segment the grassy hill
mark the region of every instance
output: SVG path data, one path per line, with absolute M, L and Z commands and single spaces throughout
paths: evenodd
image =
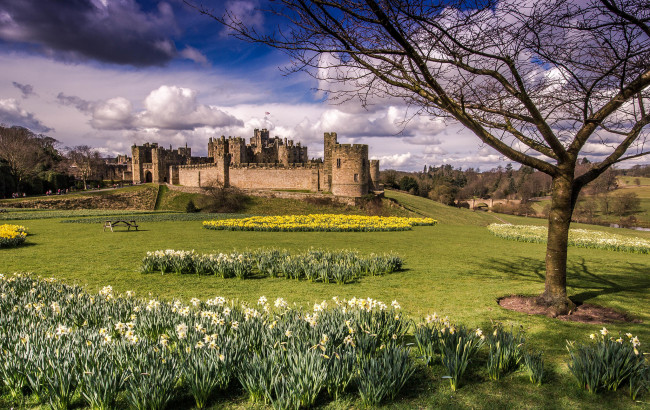
M 437 226 L 423 226 L 401 232 L 266 232 L 212 231 L 201 228 L 202 219 L 234 216 L 142 211 L 129 211 L 140 224 L 140 231 L 117 229 L 113 232 L 103 232 L 102 215 L 117 216 L 127 212 L 121 209 L 84 211 L 20 210 L 0 214 L 0 218 L 26 226 L 30 233 L 24 247 L 0 249 L 0 273 L 25 271 L 82 285 L 94 293 L 106 285 L 112 285 L 116 292 L 135 291 L 138 296 L 169 301 L 178 297 L 188 304 L 191 297 L 205 299 L 220 296 L 254 304 L 262 294 L 272 301 L 279 296 L 308 310 L 316 303 L 333 298 L 369 297 L 388 302 L 398 300 L 405 315 L 417 320 L 427 314 L 448 315 L 455 323 L 489 330 L 497 322 L 524 327 L 529 347 L 543 351 L 549 377 L 541 387 L 531 385 L 525 372 L 515 372 L 497 382 L 489 381 L 484 367 L 472 367 L 465 386 L 453 393 L 444 377 L 447 372 L 439 362 L 430 367 L 420 366 L 414 378 L 391 406 L 398 408 L 629 408 L 635 405 L 627 396 L 627 388 L 603 395 L 591 395 L 578 388 L 567 367 L 566 340 L 588 341 L 588 335 L 599 330 L 603 325 L 560 321 L 541 316 L 532 316 L 503 309 L 497 303 L 498 298 L 511 294 L 536 295 L 544 290 L 544 245 L 510 241 L 493 237 L 484 226 L 500 219 L 516 223 L 545 224 L 545 220 L 492 214 L 448 207 L 426 199 L 388 190 L 387 201 L 396 201 L 405 208 L 387 205 L 393 212 L 428 216 L 440 220 Z M 328 249 L 355 249 L 362 254 L 394 252 L 403 257 L 405 270 L 389 275 L 363 278 L 355 283 L 344 285 L 261 277 L 244 280 L 218 278 L 213 276 L 142 274 L 137 270 L 146 252 L 163 249 L 194 250 L 200 253 L 243 251 L 247 249 L 274 248 L 299 252 L 313 247 Z M 575 300 L 615 308 L 626 312 L 638 322 L 606 324 L 612 334 L 631 332 L 641 339 L 644 349 L 650 339 L 650 287 L 648 255 L 633 254 L 593 249 L 569 248 L 568 292 Z M 273 198 L 261 198 L 244 212 L 271 214 L 326 212 L 361 212 L 352 208 L 336 208 Z M 251 406 L 242 390 L 234 389 L 217 398 L 213 408 Z M 161 209 L 180 209 L 192 196 L 156 192 L 153 197 Z M 356 408 L 362 404 L 350 394 L 340 401 L 321 403 L 327 408 Z M 650 233 L 591 226 L 588 228 L 650 238 Z M 175 403 L 176 408 L 192 408 L 192 402 Z M 0 391 L 0 407 L 11 407 L 3 399 Z M 135 193 L 149 188 L 133 187 Z M 78 223 L 61 223 L 74 218 Z M 100 196 L 111 196 L 107 193 L 95 193 Z
M 110 189 L 95 191 L 90 191 L 76 192 L 63 195 L 41 196 L 34 197 L 0 200 L 0 207 L 15 208 L 23 208 L 71 210 L 76 209 L 112 209 L 135 210 L 154 210 L 156 199 L 158 192 L 158 186 L 151 184 L 138 185 L 115 189 Z
M 638 221 L 634 224 L 637 226 L 650 228 L 650 178 L 638 177 L 628 177 L 621 176 L 617 178 L 618 188 L 607 193 L 606 196 L 610 198 L 610 202 L 614 200 L 616 196 L 625 193 L 631 192 L 637 195 L 640 201 L 640 211 L 631 214 Z M 613 214 L 602 214 L 600 207 L 600 202 L 597 196 L 586 195 L 585 199 L 591 201 L 595 201 L 598 208 L 595 217 L 603 223 L 611 224 L 620 223 L 621 217 Z M 533 206 L 536 212 L 541 213 L 544 208 L 550 204 L 550 199 L 544 199 L 534 203 Z
M 0 200 L 0 208 L 14 209 L 18 208 L 26 209 L 73 210 L 85 209 L 113 211 L 125 210 L 132 211 L 153 211 L 186 212 L 187 205 L 190 200 L 194 202 L 197 207 L 201 207 L 210 199 L 205 195 L 171 190 L 165 185 L 144 184 L 128 187 L 108 190 L 79 192 L 58 196 L 42 196 L 25 198 Z M 370 213 L 384 215 L 407 216 L 412 213 L 399 206 L 395 206 L 388 200 L 384 200 L 381 207 L 357 206 L 343 205 L 327 199 L 273 198 L 251 196 L 240 213 L 259 215 L 305 214 L 316 213 L 355 214 L 366 214 Z
M 474 211 L 462 208 L 451 207 L 428 199 L 398 191 L 386 190 L 385 195 L 386 197 L 395 201 L 401 205 L 406 209 L 418 215 L 435 218 L 442 224 L 465 225 L 481 225 L 483 226 L 500 221 L 494 214 L 479 211 Z

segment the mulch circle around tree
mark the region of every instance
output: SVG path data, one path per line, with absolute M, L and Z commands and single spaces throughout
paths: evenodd
M 631 319 L 625 314 L 610 308 L 589 304 L 579 304 L 573 311 L 566 315 L 557 315 L 556 319 L 567 321 L 572 321 L 584 323 L 598 324 L 624 322 L 630 322 L 639 323 L 640 321 Z M 546 308 L 536 303 L 536 296 L 528 296 L 512 295 L 498 299 L 498 304 L 502 307 L 506 309 L 529 314 L 542 315 L 552 317 L 548 312 Z

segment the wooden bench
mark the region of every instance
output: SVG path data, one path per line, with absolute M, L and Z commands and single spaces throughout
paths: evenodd
M 110 228 L 111 232 L 113 232 L 113 227 L 120 225 L 124 225 L 127 226 L 129 231 L 133 226 L 137 232 L 138 226 L 136 222 L 137 221 L 131 220 L 132 221 L 120 220 L 113 221 L 111 220 L 106 220 L 104 226 L 104 231 L 105 233 L 106 228 Z

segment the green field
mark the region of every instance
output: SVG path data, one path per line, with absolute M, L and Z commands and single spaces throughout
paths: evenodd
M 629 177 L 619 176 L 617 179 L 618 188 L 605 194 L 609 197 L 612 198 L 623 193 L 634 192 L 640 200 L 640 210 L 632 215 L 637 221 L 636 225 L 643 227 L 650 227 L 650 178 L 638 177 Z M 596 199 L 598 211 L 595 216 L 601 223 L 616 224 L 620 223 L 621 217 L 613 214 L 603 214 L 600 209 L 601 203 Z M 550 197 L 539 201 L 533 202 L 533 208 L 539 215 L 550 203 Z M 585 200 L 594 200 L 592 196 L 587 196 Z M 637 185 L 637 179 L 640 184 Z
M 196 297 L 203 299 L 221 296 L 255 302 L 262 294 L 270 300 L 280 297 L 306 307 L 332 297 L 371 297 L 388 303 L 397 299 L 407 315 L 416 318 L 435 312 L 465 325 L 490 329 L 494 322 L 521 324 L 527 331 L 528 345 L 543 350 L 550 377 L 540 388 L 530 384 L 525 372 L 517 372 L 497 382 L 488 381 L 484 368 L 472 369 L 467 384 L 456 392 L 452 392 L 440 365 L 418 371 L 414 380 L 390 407 L 511 408 L 625 408 L 647 406 L 650 394 L 640 397 L 647 403 L 634 403 L 627 394 L 627 387 L 615 393 L 592 395 L 579 389 L 567 368 L 566 340 L 584 340 L 603 325 L 566 322 L 504 310 L 497 305 L 497 298 L 512 294 L 532 295 L 542 293 L 544 286 L 544 245 L 510 241 L 493 237 L 485 227 L 498 221 L 494 214 L 447 207 L 425 199 L 389 191 L 386 195 L 414 213 L 439 219 L 440 224 L 430 227 L 415 227 L 412 231 L 364 233 L 308 232 L 238 232 L 201 229 L 201 220 L 141 222 L 139 231 L 104 232 L 101 223 L 61 223 L 66 219 L 74 219 L 75 211 L 44 219 L 28 219 L 15 222 L 28 227 L 30 233 L 24 246 L 0 250 L 0 272 L 30 271 L 42 276 L 59 278 L 69 283 L 85 285 L 89 292 L 96 292 L 107 284 L 120 292 L 132 290 L 142 297 L 155 296 L 166 300 Z M 164 249 L 189 250 L 206 253 L 263 248 L 278 248 L 299 252 L 312 247 L 330 249 L 354 249 L 364 254 L 394 251 L 405 260 L 404 271 L 380 277 L 365 277 L 356 283 L 345 285 L 314 283 L 277 278 L 223 279 L 208 276 L 138 273 L 139 264 L 146 252 Z M 650 258 L 644 255 L 570 247 L 568 282 L 569 295 L 576 301 L 611 307 L 627 312 L 636 323 L 606 325 L 611 332 L 630 332 L 640 337 L 643 349 L 650 340 Z M 220 405 L 249 407 L 244 394 L 236 390 Z M 277 208 L 269 202 L 259 209 L 311 213 L 313 206 Z M 588 226 L 594 229 L 650 239 L 650 233 Z M 338 402 L 323 402 L 323 406 L 337 408 L 361 406 L 351 397 Z M 543 220 L 497 215 L 502 219 L 515 223 L 544 224 Z M 170 200 L 178 208 L 181 200 Z

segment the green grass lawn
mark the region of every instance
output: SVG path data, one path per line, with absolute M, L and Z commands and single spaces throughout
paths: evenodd
M 398 201 L 412 212 L 436 218 L 441 222 L 434 227 L 415 227 L 412 231 L 364 233 L 307 232 L 238 232 L 201 229 L 201 221 L 140 222 L 140 231 L 103 232 L 102 223 L 61 223 L 61 218 L 22 220 L 20 224 L 28 227 L 30 233 L 25 246 L 0 250 L 0 272 L 30 271 L 45 277 L 53 276 L 71 283 L 86 285 L 90 293 L 110 284 L 118 291 L 134 290 L 141 297 L 154 296 L 169 300 L 222 296 L 255 302 L 262 294 L 271 300 L 277 297 L 308 307 L 332 296 L 374 298 L 388 303 L 398 299 L 405 313 L 416 318 L 435 312 L 463 324 L 489 329 L 495 321 L 520 324 L 526 329 L 529 345 L 543 351 L 550 373 L 549 381 L 540 388 L 532 386 L 522 371 L 497 382 L 488 381 L 484 369 L 471 370 L 467 385 L 452 393 L 440 365 L 419 371 L 410 385 L 390 407 L 511 408 L 628 408 L 636 405 L 627 394 L 627 388 L 615 393 L 591 395 L 578 389 L 567 368 L 566 340 L 584 340 L 603 325 L 573 323 L 508 311 L 498 306 L 497 299 L 510 294 L 538 295 L 544 288 L 544 245 L 510 241 L 493 237 L 484 226 L 498 221 L 493 214 L 450 208 L 425 199 L 389 191 L 386 196 Z M 146 252 L 162 249 L 193 250 L 207 253 L 272 247 L 298 252 L 313 247 L 331 249 L 355 249 L 364 254 L 393 251 L 405 259 L 404 271 L 381 277 L 364 277 L 357 283 L 342 285 L 265 278 L 244 280 L 169 274 L 138 274 L 139 263 Z M 606 325 L 611 332 L 630 332 L 639 336 L 645 350 L 650 337 L 650 256 L 591 249 L 569 248 L 569 295 L 578 301 L 612 307 L 629 313 L 638 323 Z M 226 402 L 226 406 L 248 406 L 245 396 L 236 392 Z M 327 408 L 359 407 L 361 402 L 347 399 L 339 402 L 326 403 Z M 541 220 L 498 215 L 503 219 L 516 223 L 545 223 Z M 601 228 L 618 234 L 623 230 Z M 644 237 L 650 237 L 650 233 L 638 233 Z M 650 401 L 647 393 L 641 400 Z

